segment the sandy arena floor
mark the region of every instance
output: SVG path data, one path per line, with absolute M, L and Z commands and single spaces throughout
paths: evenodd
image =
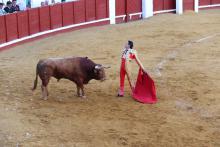
M 111 25 L 80 30 L 57 35 L 18 46 L 0 53 L 0 147 L 7 147 L 78 147 L 119 147 L 123 146 L 140 147 L 157 147 L 161 146 L 172 147 L 220 147 L 220 10 L 204 10 L 198 14 L 188 12 L 181 16 L 173 14 L 163 14 L 144 21 L 137 21 L 125 24 Z M 41 100 L 40 81 L 36 90 L 33 94 L 31 90 L 35 76 L 35 67 L 39 59 L 50 57 L 65 57 L 68 56 L 88 56 L 96 62 L 112 66 L 107 71 L 108 81 L 102 82 L 93 80 L 86 87 L 87 99 L 82 99 L 75 96 L 76 88 L 72 82 L 63 79 L 59 83 L 54 79 L 50 80 L 49 89 L 50 95 L 47 101 Z M 132 39 L 135 43 L 135 47 L 138 51 L 141 60 L 151 76 L 155 81 L 159 103 L 153 105 L 137 103 L 131 98 L 128 83 L 126 83 L 126 94 L 124 98 L 116 97 L 119 80 L 120 52 L 127 39 Z

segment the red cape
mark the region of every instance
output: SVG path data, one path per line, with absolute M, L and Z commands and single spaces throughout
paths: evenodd
M 136 84 L 132 92 L 132 96 L 135 100 L 140 102 L 143 103 L 148 103 L 152 104 L 157 102 L 156 94 L 156 90 L 155 87 L 154 82 L 151 78 L 147 73 L 143 73 L 141 69 L 139 69 L 138 77 L 136 83 Z

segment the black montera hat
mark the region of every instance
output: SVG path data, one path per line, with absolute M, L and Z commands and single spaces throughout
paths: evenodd
M 8 5 L 13 3 L 11 1 L 7 1 L 6 5 L 7 4 Z
M 133 41 L 129 40 L 128 39 L 128 44 L 132 50 L 133 47 Z

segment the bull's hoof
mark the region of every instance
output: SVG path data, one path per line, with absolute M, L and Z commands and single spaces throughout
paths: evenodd
M 84 95 L 85 96 L 82 96 L 80 97 L 85 99 L 88 98 Z
M 83 98 L 88 98 L 84 95 L 82 95 L 80 94 L 81 95 L 78 94 L 75 96 Z
M 42 99 L 46 101 L 47 99 L 47 97 L 42 97 Z
M 77 94 L 73 96 L 80 97 L 82 96 Z

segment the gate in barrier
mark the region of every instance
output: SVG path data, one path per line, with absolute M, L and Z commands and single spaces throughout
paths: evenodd
M 140 19 L 142 18 L 142 0 L 117 0 L 116 3 L 116 22 L 119 23 L 129 21 Z
M 162 13 L 167 12 L 175 12 L 176 10 L 176 0 L 153 0 L 153 8 L 154 14 Z

